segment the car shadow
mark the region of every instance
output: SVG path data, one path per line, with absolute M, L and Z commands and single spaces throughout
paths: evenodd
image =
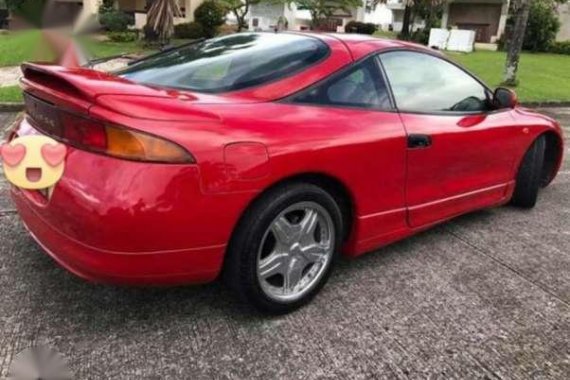
M 159 320 L 161 325 L 175 324 L 181 321 L 198 318 L 229 318 L 246 326 L 272 317 L 262 314 L 237 298 L 234 293 L 219 280 L 209 284 L 189 286 L 167 287 L 137 287 L 104 285 L 90 283 L 78 278 L 61 268 L 38 247 L 21 228 L 20 234 L 28 251 L 27 258 L 23 265 L 33 266 L 33 279 L 24 280 L 23 286 L 28 288 L 29 302 L 38 305 L 41 313 L 50 314 L 50 318 L 57 318 L 81 329 L 85 334 L 97 334 L 121 330 L 126 326 L 145 326 L 151 329 Z M 465 227 L 486 219 L 492 220 L 493 216 L 489 211 L 484 210 L 456 218 L 452 221 L 422 232 L 405 240 L 392 244 L 354 259 L 341 258 L 328 284 L 323 290 L 323 294 L 314 301 L 334 293 L 337 286 L 350 287 L 353 280 L 363 276 L 359 271 L 368 270 L 380 270 L 385 266 L 406 259 L 406 256 L 422 254 L 422 250 L 418 248 L 437 235 L 444 233 L 449 223 L 460 223 Z

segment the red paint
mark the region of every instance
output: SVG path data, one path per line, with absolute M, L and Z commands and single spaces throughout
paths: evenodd
M 452 116 L 408 114 L 351 108 L 321 107 L 287 103 L 277 101 L 298 91 L 365 56 L 389 48 L 421 49 L 415 45 L 360 37 L 319 35 L 332 48 L 329 58 L 294 76 L 256 88 L 219 95 L 211 95 L 153 88 L 94 71 L 53 66 L 24 65 L 23 87 L 26 91 L 59 107 L 103 121 L 159 136 L 183 146 L 195 159 L 197 164 L 163 164 L 126 161 L 68 147 L 65 173 L 48 201 L 36 192 L 12 190 L 20 215 L 34 236 L 55 259 L 74 273 L 91 280 L 134 283 L 183 283 L 211 281 L 219 274 L 227 245 L 238 220 L 254 199 L 271 186 L 298 175 L 324 175 L 343 185 L 350 195 L 354 210 L 351 233 L 345 247 L 345 254 L 355 256 L 410 235 L 449 218 L 480 208 L 506 203 L 512 194 L 515 175 L 522 156 L 537 136 L 545 132 L 554 132 L 562 142 L 560 127 L 551 119 L 518 108 L 484 115 Z M 407 149 L 407 134 L 429 134 L 433 144 L 425 149 Z M 26 120 L 17 129 L 19 136 L 38 133 Z
M 224 161 L 227 171 L 226 175 L 229 180 L 255 180 L 269 175 L 270 171 L 269 155 L 266 148 L 263 144 L 252 142 L 238 142 L 227 145 L 224 150 Z

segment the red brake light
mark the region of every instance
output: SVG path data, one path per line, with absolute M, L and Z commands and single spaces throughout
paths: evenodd
M 105 151 L 107 144 L 105 126 L 102 124 L 87 118 L 79 117 L 69 113 L 62 112 L 60 119 L 62 127 L 62 138 L 71 144 L 77 144 L 86 147 L 90 147 L 98 151 Z
M 44 133 L 71 146 L 84 150 L 129 160 L 166 163 L 195 163 L 193 156 L 186 150 L 177 144 L 163 138 L 117 125 L 96 120 L 60 110 L 46 103 L 33 99 L 35 105 L 33 112 L 28 112 L 28 116 L 32 119 L 33 125 Z

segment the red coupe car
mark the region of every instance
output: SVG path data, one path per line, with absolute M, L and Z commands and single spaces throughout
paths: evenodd
M 233 290 L 262 310 L 277 313 L 288 312 L 308 302 L 325 284 L 339 255 L 357 256 L 459 215 L 482 208 L 507 204 L 528 208 L 535 206 L 538 190 L 553 181 L 561 163 L 563 142 L 561 127 L 554 120 L 518 106 L 515 95 L 507 89 L 490 90 L 483 82 L 436 51 L 408 43 L 350 35 L 287 33 L 244 33 L 198 42 L 145 58 L 118 72 L 107 74 L 87 69 L 38 64 L 23 64 L 26 113 L 11 137 L 45 133 L 68 146 L 63 177 L 50 191 L 34 191 L 12 188 L 12 194 L 23 222 L 37 242 L 60 264 L 77 275 L 93 281 L 135 284 L 178 284 L 208 282 L 222 276 Z

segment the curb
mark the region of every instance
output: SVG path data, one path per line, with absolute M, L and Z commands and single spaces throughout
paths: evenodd
M 24 106 L 25 106 L 23 102 L 22 103 L 4 102 L 0 102 L 0 112 L 19 112 L 24 110 Z

